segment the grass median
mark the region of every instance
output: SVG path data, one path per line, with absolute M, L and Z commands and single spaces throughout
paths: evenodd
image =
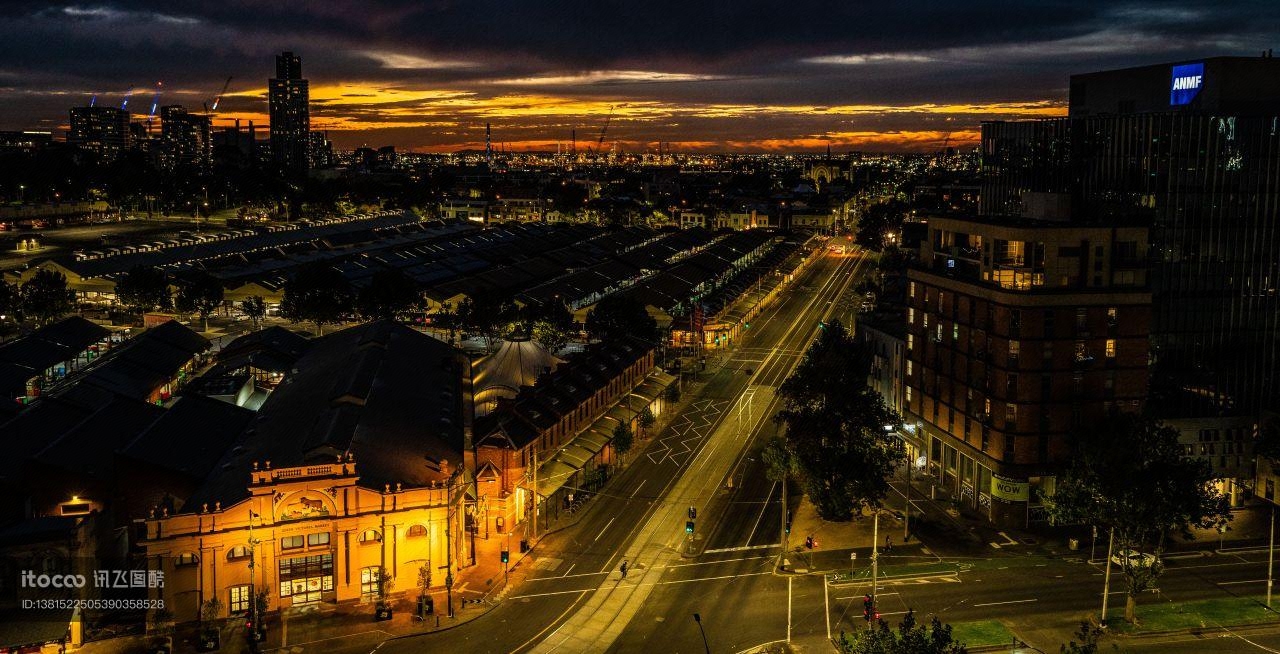
M 1012 643 L 1014 636 L 999 620 L 986 620 L 984 621 L 961 622 L 952 624 L 952 635 L 955 640 L 963 643 L 968 647 L 977 647 L 995 645 L 1006 645 Z
M 1150 632 L 1270 623 L 1280 623 L 1280 615 L 1265 607 L 1263 596 L 1240 596 L 1178 603 L 1168 602 L 1146 604 L 1139 602 L 1137 613 L 1138 624 L 1132 625 L 1122 619 L 1123 602 L 1118 603 L 1117 610 L 1109 621 L 1115 633 L 1134 634 Z

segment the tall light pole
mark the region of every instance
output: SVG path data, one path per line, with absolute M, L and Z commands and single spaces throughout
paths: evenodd
M 705 654 L 710 654 L 710 650 L 706 635 L 701 621 L 700 614 L 694 612 L 693 617 L 698 626 L 704 643 L 704 648 Z
M 1107 556 L 1105 565 L 1104 588 L 1100 624 L 1104 628 L 1106 627 L 1111 571 L 1112 554 L 1114 543 L 1114 527 L 1110 531 Z
M 256 586 L 255 562 L 256 558 L 256 547 L 259 541 L 253 537 L 253 518 L 259 517 L 257 513 L 249 511 L 249 545 L 250 549 L 248 566 L 250 579 L 249 590 L 250 614 L 250 632 L 249 636 L 254 644 L 253 651 L 257 649 L 256 645 L 261 628 L 259 624 L 258 605 Z
M 1269 610 L 1271 607 L 1273 580 L 1274 553 L 1275 551 L 1275 507 L 1273 504 L 1271 508 L 1270 533 L 1268 560 L 1267 597 L 1266 604 Z

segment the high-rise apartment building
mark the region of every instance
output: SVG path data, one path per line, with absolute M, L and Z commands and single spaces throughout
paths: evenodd
M 276 76 L 269 81 L 270 144 L 273 162 L 282 173 L 292 177 L 304 176 L 308 170 L 309 150 L 309 82 L 301 77 L 301 60 L 291 52 L 284 52 L 276 57 Z
M 1111 409 L 1140 410 L 1146 394 L 1150 300 L 1145 272 L 1146 230 L 1140 227 L 1110 228 L 1030 221 L 1011 224 L 972 218 L 931 218 L 916 266 L 909 270 L 903 410 L 912 458 L 926 457 L 928 469 L 962 506 L 1004 526 L 1021 526 L 1044 519 L 1040 497 L 1053 491 L 1054 477 L 1071 454 L 1071 431 L 1098 419 Z
M 161 141 L 162 147 L 161 160 L 167 168 L 190 167 L 205 169 L 212 163 L 212 152 L 211 120 L 209 115 L 187 113 L 186 109 L 179 105 L 161 107 Z
M 1068 118 L 1013 123 L 991 122 L 983 125 L 984 214 L 996 218 L 1048 217 L 1077 224 L 1149 226 L 1152 312 L 1152 406 L 1164 417 L 1251 415 L 1280 403 L 1280 124 L 1280 62 L 1267 56 L 1217 58 L 1072 76 Z
M 129 112 L 115 107 L 103 106 L 73 107 L 70 111 L 70 128 L 67 134 L 67 142 L 95 155 L 103 162 L 114 160 L 129 147 L 131 140 Z

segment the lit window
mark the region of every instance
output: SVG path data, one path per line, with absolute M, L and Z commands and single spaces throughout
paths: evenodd
M 908 324 L 914 324 L 915 310 L 914 308 L 908 308 Z
M 909 376 L 913 375 L 913 362 L 909 360 L 906 363 L 906 374 Z
M 227 552 L 227 560 L 234 560 L 245 559 L 250 556 L 250 551 L 248 547 L 242 545 L 233 547 Z
M 359 542 L 363 543 L 380 542 L 381 540 L 381 533 L 375 529 L 369 529 L 361 533 L 359 537 Z
M 250 599 L 250 588 L 249 584 L 230 586 L 229 609 L 232 614 L 248 612 Z
M 909 297 L 915 298 L 916 292 L 916 284 L 913 280 L 913 282 L 909 282 Z
M 905 398 L 907 402 L 911 402 L 913 396 L 912 387 L 907 386 L 905 390 Z
M 960 338 L 959 332 L 959 328 L 958 323 L 953 325 L 953 340 L 958 342 Z
M 1107 339 L 1105 343 L 1105 354 L 1107 358 L 1115 358 L 1116 354 L 1116 343 L 1115 339 Z
M 175 566 L 180 567 L 197 565 L 199 562 L 199 558 L 193 553 L 188 552 L 177 555 L 174 561 Z
M 923 326 L 926 330 L 929 328 L 929 313 L 924 313 L 922 317 Z
M 330 532 L 320 532 L 320 533 L 307 534 L 307 542 L 308 546 L 326 545 L 330 543 Z
M 289 536 L 281 538 L 281 549 L 295 549 L 303 547 L 305 543 L 304 536 L 300 535 L 295 536 Z
M 1010 340 L 1008 346 L 1008 355 L 1010 359 L 1015 359 L 1019 356 L 1020 352 L 1020 342 L 1017 340 Z
M 907 348 L 909 351 L 913 349 L 914 345 L 914 334 L 907 334 Z
M 370 566 L 361 569 L 361 595 L 368 597 L 378 595 L 382 571 L 379 566 Z

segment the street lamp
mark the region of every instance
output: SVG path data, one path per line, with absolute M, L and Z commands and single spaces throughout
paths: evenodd
M 705 631 L 702 625 L 700 615 L 699 613 L 694 613 L 693 616 L 694 620 L 698 625 L 704 644 L 704 648 L 705 654 L 710 654 L 710 650 Z

